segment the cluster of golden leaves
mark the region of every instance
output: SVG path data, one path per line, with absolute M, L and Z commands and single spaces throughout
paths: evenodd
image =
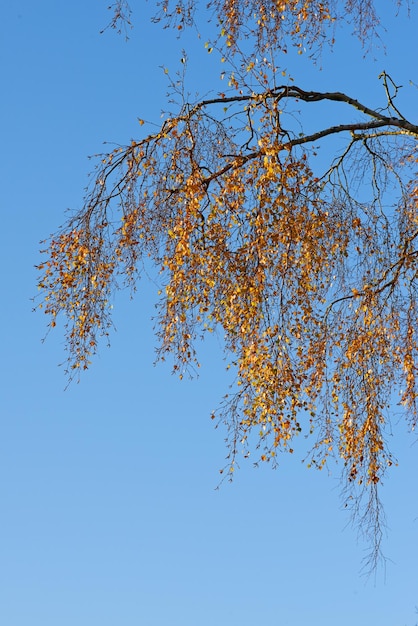
M 416 253 L 414 243 L 418 233 L 415 188 L 405 190 L 397 211 L 377 212 L 372 204 L 355 204 L 333 177 L 317 179 L 308 166 L 307 152 L 285 143 L 277 119 L 277 100 L 254 97 L 247 103 L 238 102 L 237 120 L 252 115 L 250 142 L 245 150 L 236 143 L 245 130 L 237 124 L 235 129 L 200 106 L 166 122 L 160 132 L 105 157 L 84 210 L 50 243 L 39 286 L 45 291 L 45 312 L 52 316 L 51 326 L 61 311 L 68 319 L 68 343 L 72 369 L 85 368 L 97 345 L 97 333 L 107 333 L 110 323 L 109 295 L 119 276 L 134 282 L 143 257 L 151 258 L 160 271 L 163 292 L 160 307 L 160 353 L 173 352 L 180 375 L 195 358 L 195 337 L 221 327 L 230 364 L 236 369 L 237 386 L 225 405 L 223 417 L 232 430 L 233 457 L 239 441 L 245 449 L 249 433 L 258 432 L 264 460 L 275 459 L 278 447 L 292 450 L 291 443 L 297 432 L 317 430 L 319 436 L 310 462 L 322 468 L 329 453 L 336 450 L 345 461 L 349 479 L 375 484 L 392 460 L 384 445 L 385 415 L 394 381 L 403 381 L 401 402 L 416 416 L 416 341 L 417 315 L 415 299 Z M 120 204 L 116 209 L 112 201 L 116 194 Z M 301 423 L 303 410 L 309 417 Z
M 329 0 L 325 3 L 318 0 L 266 0 L 259 2 L 252 0 L 211 0 L 207 3 L 205 17 L 215 15 L 218 23 L 220 37 L 226 37 L 222 46 L 235 53 L 242 42 L 250 39 L 254 54 L 279 51 L 286 52 L 289 45 L 295 45 L 301 51 L 320 45 L 326 40 L 333 42 L 333 31 L 328 28 L 338 21 L 344 20 L 349 22 L 363 44 L 374 35 L 379 23 L 373 0 Z M 166 21 L 180 31 L 185 27 L 198 24 L 196 13 L 197 6 L 195 0 L 162 0 L 156 4 L 160 9 L 155 19 Z

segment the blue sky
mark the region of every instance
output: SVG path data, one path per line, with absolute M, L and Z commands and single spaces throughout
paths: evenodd
M 233 483 L 216 488 L 226 452 L 221 429 L 215 430 L 209 416 L 229 384 L 216 337 L 203 348 L 200 378 L 191 382 L 170 376 L 170 364 L 154 365 L 153 308 L 156 287 L 143 281 L 133 302 L 121 291 L 114 301 L 116 332 L 80 382 L 65 390 L 63 337 L 59 329 L 41 343 L 46 330 L 43 315 L 31 313 L 40 241 L 62 224 L 66 207 L 79 208 L 92 162 L 85 157 L 103 150 L 103 141 L 126 143 L 141 132 L 137 117 L 159 123 L 165 105 L 166 79 L 159 65 L 176 71 L 184 46 L 189 54 L 189 89 L 203 94 L 218 89 L 219 65 L 191 32 L 178 41 L 172 33 L 148 22 L 152 6 L 133 1 L 135 27 L 128 42 L 110 31 L 98 34 L 109 19 L 105 1 L 3 0 L 0 41 L 2 94 L 0 111 L 3 180 L 0 199 L 2 222 L 0 253 L 3 285 L 0 440 L 0 624 L 11 626 L 253 626 L 264 623 L 280 626 L 369 626 L 413 626 L 418 619 L 417 540 L 418 536 L 417 447 L 402 421 L 394 420 L 393 451 L 400 461 L 387 478 L 382 494 L 388 520 L 388 534 L 384 542 L 387 566 L 369 581 L 359 574 L 364 549 L 341 506 L 338 466 L 331 466 L 331 475 L 307 470 L 301 463 L 302 452 L 283 459 L 277 472 L 243 463 Z M 353 37 L 342 38 L 332 54 L 323 55 L 321 71 L 302 58 L 290 69 L 300 87 L 342 90 L 378 106 L 378 74 L 385 68 L 405 90 L 400 99 L 406 114 L 416 118 L 417 90 L 407 88 L 410 79 L 416 82 L 416 8 L 408 22 L 405 12 L 384 14 L 386 57 L 379 49 L 365 57 Z

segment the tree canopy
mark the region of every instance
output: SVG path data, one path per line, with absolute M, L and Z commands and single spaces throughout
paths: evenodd
M 158 129 L 100 156 L 83 208 L 73 213 L 63 227 L 44 243 L 44 259 L 39 266 L 43 308 L 53 328 L 60 313 L 65 317 L 69 377 L 88 367 L 101 337 L 109 334 L 111 326 L 111 294 L 123 283 L 135 288 L 145 266 L 155 265 L 160 283 L 157 328 L 160 358 L 169 353 L 180 376 L 197 362 L 196 340 L 216 329 L 221 334 L 228 365 L 235 373 L 235 382 L 213 417 L 227 425 L 229 447 L 227 472 L 232 473 L 239 458 L 256 448 L 259 460 L 277 464 L 279 451 L 293 452 L 299 433 L 312 435 L 312 450 L 307 464 L 322 469 L 331 455 L 342 459 L 347 501 L 372 544 L 372 562 L 379 556 L 382 527 L 378 488 L 388 467 L 395 463 L 386 442 L 395 403 L 401 406 L 412 430 L 417 422 L 417 360 L 418 182 L 416 177 L 418 125 L 406 118 L 397 105 L 397 79 L 381 72 L 381 101 L 378 108 L 342 92 L 307 91 L 284 71 L 282 59 L 291 46 L 315 60 L 324 46 L 333 46 L 337 25 L 347 18 L 365 51 L 378 35 L 379 18 L 372 0 L 339 1 L 289 0 L 259 3 L 246 0 L 214 0 L 203 10 L 193 0 L 174 2 L 165 0 L 158 5 L 155 20 L 181 30 L 193 24 L 202 32 L 206 19 L 216 19 L 216 35 L 204 45 L 218 51 L 227 88 L 204 99 L 189 101 L 179 80 L 170 84 L 179 104 Z M 304 112 L 323 103 L 334 108 L 341 121 L 329 126 L 327 115 L 317 115 L 315 130 L 303 132 Z M 330 154 L 327 166 L 319 170 L 314 155 L 330 136 L 340 136 L 343 148 Z M 123 1 L 115 3 L 112 28 L 130 27 L 130 6 Z

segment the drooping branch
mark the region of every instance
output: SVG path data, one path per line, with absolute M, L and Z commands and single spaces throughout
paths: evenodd
M 110 296 L 121 280 L 135 287 L 144 262 L 155 266 L 161 289 L 158 311 L 159 356 L 173 355 L 175 371 L 181 374 L 196 360 L 195 339 L 217 327 L 222 333 L 227 361 L 236 376 L 236 384 L 217 415 L 228 427 L 231 471 L 241 450 L 247 457 L 255 437 L 260 460 L 276 464 L 279 450 L 291 452 L 298 433 L 317 433 L 309 463 L 321 469 L 333 453 L 342 458 L 347 483 L 369 493 L 360 516 L 374 531 L 377 543 L 380 508 L 376 487 L 394 461 L 385 441 L 390 402 L 397 391 L 413 425 L 417 420 L 418 312 L 417 308 L 418 234 L 416 164 L 418 128 L 395 109 L 386 83 L 386 106 L 377 111 L 340 92 L 316 92 L 285 85 L 269 91 L 206 99 L 195 104 L 186 103 L 155 132 L 102 156 L 84 206 L 46 246 L 47 259 L 39 266 L 44 309 L 54 326 L 60 312 L 66 317 L 70 376 L 88 366 L 101 334 L 107 336 L 111 323 Z M 302 134 L 292 129 L 293 101 L 311 107 L 321 102 L 350 108 L 362 118 Z M 346 146 L 322 171 L 315 171 L 315 151 L 323 139 L 338 134 L 347 139 Z
M 108 28 L 115 30 L 118 34 L 125 33 L 126 40 L 128 37 L 128 30 L 132 28 L 131 15 L 132 17 L 132 10 L 130 5 L 127 0 L 117 0 L 107 7 L 109 10 L 113 12 L 112 18 L 108 25 L 100 31 L 102 35 Z

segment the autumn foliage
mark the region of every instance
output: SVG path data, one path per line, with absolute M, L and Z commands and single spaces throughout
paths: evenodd
M 396 396 L 413 429 L 417 420 L 417 359 L 418 183 L 416 177 L 418 126 L 405 118 L 395 105 L 398 88 L 390 76 L 381 73 L 382 102 L 376 109 L 343 93 L 306 91 L 281 75 L 281 54 L 291 45 L 315 50 L 333 37 L 333 23 L 350 12 L 361 41 L 377 27 L 378 20 L 371 0 L 323 3 L 312 0 L 286 0 L 261 4 L 247 0 L 216 0 L 209 5 L 218 16 L 218 34 L 210 45 L 216 48 L 229 69 L 227 91 L 195 103 L 184 101 L 157 131 L 101 156 L 84 205 L 46 245 L 39 283 L 44 298 L 41 304 L 53 327 L 60 313 L 65 314 L 70 376 L 89 365 L 101 335 L 108 335 L 111 324 L 110 295 L 120 283 L 135 286 L 144 266 L 155 265 L 161 285 L 158 326 L 159 356 L 174 355 L 174 368 L 180 375 L 197 361 L 196 339 L 216 329 L 222 334 L 228 365 L 235 372 L 236 382 L 223 401 L 217 416 L 227 427 L 230 447 L 229 470 L 233 470 L 239 455 L 248 456 L 256 437 L 259 459 L 276 464 L 279 451 L 293 451 L 298 433 L 313 435 L 309 464 L 322 469 L 330 455 L 342 457 L 347 484 L 357 495 L 355 509 L 374 536 L 376 557 L 380 539 L 380 505 L 376 487 L 393 461 L 385 440 Z M 345 109 L 342 124 L 327 126 L 319 116 L 317 130 L 307 135 L 294 130 L 295 105 L 300 115 L 313 103 Z M 195 21 L 196 6 L 191 2 L 160 5 L 158 16 L 180 29 Z M 315 165 L 316 150 L 326 138 L 339 135 L 346 143 L 321 172 Z M 255 57 L 259 51 L 270 53 L 262 61 Z

